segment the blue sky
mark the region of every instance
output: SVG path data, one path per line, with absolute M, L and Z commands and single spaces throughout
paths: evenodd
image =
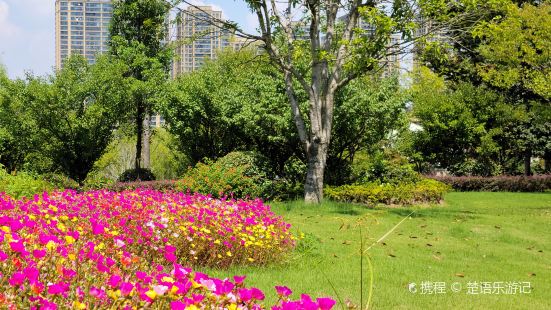
M 51 73 L 55 64 L 55 0 L 0 0 L 0 64 L 6 67 L 10 78 L 23 77 L 26 71 L 39 75 Z M 246 31 L 253 31 L 256 27 L 255 17 L 250 12 L 243 0 L 195 0 L 189 1 L 197 5 L 212 5 L 223 11 L 225 18 L 238 22 Z

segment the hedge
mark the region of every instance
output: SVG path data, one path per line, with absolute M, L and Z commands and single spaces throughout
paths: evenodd
M 502 191 L 515 192 L 543 192 L 551 190 L 551 175 L 538 175 L 536 176 L 507 176 L 485 177 L 468 176 L 456 177 L 452 176 L 440 177 L 432 176 L 429 178 L 442 182 L 451 186 L 454 191 L 479 191 L 498 192 Z
M 370 205 L 375 205 L 380 203 L 389 205 L 394 204 L 406 205 L 428 203 L 438 203 L 443 199 L 443 195 L 450 190 L 449 186 L 436 180 L 424 179 L 415 183 L 389 184 L 372 183 L 352 185 L 346 185 L 338 187 L 326 187 L 324 192 L 326 197 L 332 200 L 337 201 L 351 203 L 360 203 Z

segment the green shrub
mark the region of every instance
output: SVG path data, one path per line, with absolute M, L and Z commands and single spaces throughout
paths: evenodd
M 267 162 L 263 157 L 251 152 L 232 152 L 225 156 L 214 162 L 199 163 L 185 174 L 182 180 L 178 181 L 176 188 L 180 191 L 185 191 L 198 192 L 204 194 L 211 194 L 216 197 L 227 195 L 232 195 L 239 198 L 248 196 L 253 197 L 269 198 L 272 186 L 272 182 L 265 171 L 269 171 L 269 167 L 265 165 Z
M 15 175 L 11 175 L 6 172 L 2 166 L 0 166 L 0 192 L 4 192 L 10 196 L 17 199 L 24 197 L 30 197 L 36 194 L 41 193 L 45 191 L 51 191 L 55 189 L 55 186 L 39 178 L 33 176 L 24 172 L 21 172 Z
M 374 182 L 398 184 L 403 183 L 414 183 L 421 180 L 420 174 L 414 170 L 414 165 L 410 164 L 405 158 L 396 155 L 392 156 L 378 151 L 377 153 L 367 158 L 360 157 L 354 164 L 352 168 L 352 178 L 355 183 L 367 183 Z
M 79 183 L 74 180 L 66 176 L 61 174 L 52 173 L 49 173 L 41 175 L 41 179 L 51 184 L 57 189 L 78 189 L 79 187 Z
M 399 183 L 397 184 L 373 182 L 364 184 L 348 185 L 337 187 L 325 187 L 325 196 L 330 199 L 336 201 L 352 203 L 358 203 L 370 205 L 375 205 L 380 203 L 389 205 L 394 204 L 407 205 L 425 203 L 437 203 L 441 201 L 445 193 L 450 190 L 449 186 L 443 183 L 429 179 L 424 179 L 415 183 Z
M 116 182 L 113 180 L 109 178 L 102 176 L 94 174 L 89 174 L 84 183 L 82 187 L 82 189 L 86 191 L 90 190 L 94 190 L 107 189 L 114 185 Z
M 136 169 L 129 169 L 122 173 L 118 180 L 120 182 L 124 182 L 145 181 L 153 181 L 156 179 L 154 174 L 152 173 L 150 169 L 140 168 Z

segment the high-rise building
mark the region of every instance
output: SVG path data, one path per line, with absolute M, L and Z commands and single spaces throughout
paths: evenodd
M 216 21 L 222 19 L 222 12 L 216 10 L 210 6 L 190 7 L 186 9 L 178 13 L 177 18 L 176 33 L 177 47 L 175 52 L 176 57 L 173 63 L 173 76 L 175 77 L 183 73 L 193 71 L 201 67 L 206 59 L 210 59 L 215 57 L 217 52 L 226 47 L 230 46 L 230 37 L 229 32 L 222 30 Z
M 61 69 L 65 60 L 71 55 L 76 54 L 82 55 L 87 59 L 89 63 L 94 63 L 96 55 L 108 50 L 109 26 L 112 16 L 112 12 L 113 8 L 111 0 L 56 0 L 56 68 Z

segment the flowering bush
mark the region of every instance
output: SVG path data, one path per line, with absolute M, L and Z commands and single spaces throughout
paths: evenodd
M 286 223 L 259 200 L 250 201 L 214 200 L 207 196 L 156 192 L 147 189 L 117 193 L 105 191 L 88 192 L 80 194 L 73 191 L 57 192 L 50 194 L 35 195 L 33 199 L 15 200 L 4 194 L 0 194 L 0 303 L 11 309 L 25 308 L 38 309 L 74 308 L 79 309 L 106 308 L 128 309 L 145 307 L 165 309 L 263 309 L 264 293 L 257 288 L 248 288 L 243 284 L 244 276 L 231 279 L 216 279 L 188 268 L 200 265 L 226 267 L 233 264 L 251 263 L 260 264 L 279 259 L 294 246 L 294 239 Z M 285 287 L 278 287 L 279 300 L 274 309 L 330 309 L 335 302 L 327 298 L 312 299 L 304 294 L 298 302 L 289 300 L 290 290 Z
M 452 176 L 439 177 L 435 176 L 430 176 L 431 178 L 449 185 L 456 191 L 482 191 L 497 192 L 501 191 L 518 192 L 543 192 L 551 190 L 551 175 L 538 175 L 536 176 L 497 176 L 491 177 L 469 176 L 456 177 Z

